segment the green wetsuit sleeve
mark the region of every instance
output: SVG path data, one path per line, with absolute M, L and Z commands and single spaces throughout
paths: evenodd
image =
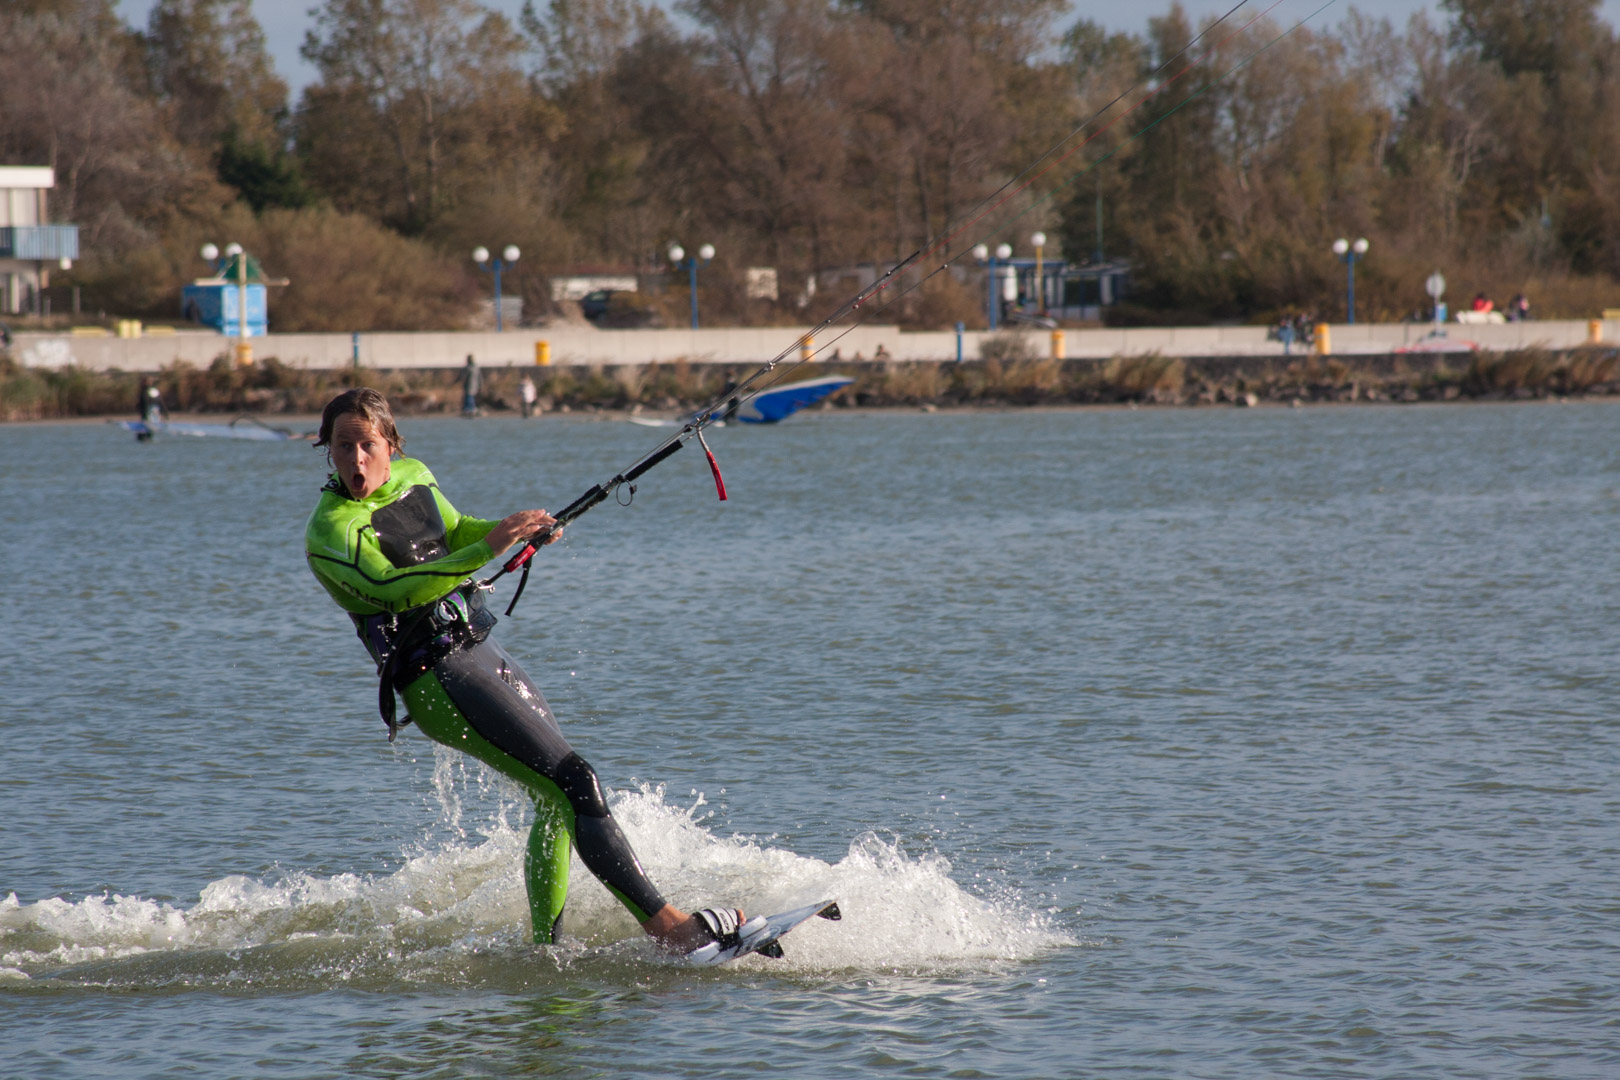
M 434 494 L 446 526 L 446 536 L 453 552 L 484 540 L 497 525 L 498 521 L 480 519 L 460 514 L 449 502 L 435 486 Z
M 457 523 L 452 533 L 447 517 L 447 536 L 454 546 L 450 554 L 441 559 L 400 568 L 393 565 L 381 550 L 367 513 L 358 512 L 334 496 L 327 496 L 312 517 L 306 534 L 306 553 L 311 569 L 328 592 L 347 610 L 362 612 L 381 611 L 397 612 L 435 601 L 453 590 L 494 556 L 491 547 L 483 538 L 495 524 L 456 515 Z

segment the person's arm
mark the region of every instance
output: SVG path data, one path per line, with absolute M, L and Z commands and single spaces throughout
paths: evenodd
M 435 485 L 433 492 L 442 518 L 446 526 L 446 539 L 451 550 L 455 551 L 481 540 L 486 540 L 500 522 L 460 514 Z M 493 555 L 504 549 L 495 547 L 492 542 Z
M 442 517 L 446 524 L 446 537 L 453 551 L 481 539 L 487 542 L 494 556 L 500 555 L 519 541 L 534 535 L 548 526 L 555 524 L 555 519 L 543 509 L 520 511 L 497 522 L 460 514 L 436 486 L 432 488 Z M 562 529 L 556 529 L 547 542 L 553 542 L 561 536 Z

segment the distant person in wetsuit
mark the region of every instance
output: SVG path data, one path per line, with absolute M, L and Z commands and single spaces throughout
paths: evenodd
M 159 389 L 150 378 L 142 378 L 138 395 L 138 410 L 141 421 L 149 424 L 162 422 L 165 414 L 161 393 Z
M 424 463 L 401 456 L 404 448 L 385 397 L 373 389 L 347 390 L 325 406 L 316 447 L 326 447 L 334 470 L 306 527 L 306 558 L 318 581 L 351 619 L 382 676 L 379 702 L 391 741 L 399 723 L 415 723 L 430 739 L 466 752 L 529 789 L 536 802 L 524 867 L 534 939 L 545 944 L 554 940 L 567 896 L 570 842 L 585 864 L 655 940 L 681 953 L 734 935 L 744 917 L 734 909 L 707 909 L 689 915 L 666 902 L 650 881 L 610 811 L 594 771 L 568 744 L 540 691 L 506 651 L 488 637 L 496 621 L 471 576 L 503 551 L 557 523 L 545 510 L 522 510 L 496 522 L 462 515 L 449 503 Z M 404 699 L 409 714 L 396 724 L 394 691 Z
M 136 432 L 136 441 L 150 441 L 153 437 L 153 428 L 165 420 L 165 412 L 160 391 L 151 378 L 142 377 L 138 392 L 137 408 L 141 422 L 147 426 L 147 430 Z

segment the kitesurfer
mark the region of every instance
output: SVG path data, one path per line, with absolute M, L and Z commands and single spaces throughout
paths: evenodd
M 533 792 L 536 818 L 528 841 L 524 872 L 536 941 L 551 942 L 557 931 L 567 893 L 570 841 L 587 867 L 663 946 L 682 952 L 735 934 L 743 913 L 728 908 L 687 914 L 664 900 L 648 877 L 610 812 L 594 771 L 566 742 L 550 709 L 531 679 L 489 635 L 496 621 L 470 577 L 494 556 L 557 523 L 544 509 L 518 511 L 497 522 L 462 515 L 452 506 L 423 462 L 403 457 L 403 444 L 385 397 L 373 389 L 346 390 L 325 406 L 317 440 L 334 468 L 306 528 L 306 558 L 319 583 L 351 617 L 382 678 L 379 701 L 391 740 L 399 723 L 414 723 L 431 739 L 471 754 Z M 409 714 L 396 724 L 394 690 L 404 699 Z
M 165 418 L 165 410 L 160 390 L 151 378 L 143 377 L 140 383 L 138 398 L 138 410 L 141 421 L 148 424 L 161 423 Z

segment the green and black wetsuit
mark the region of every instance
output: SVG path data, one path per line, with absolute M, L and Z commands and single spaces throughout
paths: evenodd
M 642 922 L 665 905 L 610 813 L 593 769 L 568 745 L 539 690 L 511 657 L 487 636 L 496 621 L 468 579 L 495 555 L 485 538 L 497 523 L 461 515 L 441 493 L 430 471 L 418 460 L 394 460 L 388 482 L 365 499 L 354 499 L 333 475 L 306 528 L 306 554 L 313 573 L 340 607 L 348 612 L 383 676 L 384 715 L 393 729 L 393 690 L 402 694 L 411 720 L 435 741 L 465 751 L 533 791 L 537 808 L 524 867 L 536 941 L 552 941 L 567 896 L 570 840 L 585 864 Z

